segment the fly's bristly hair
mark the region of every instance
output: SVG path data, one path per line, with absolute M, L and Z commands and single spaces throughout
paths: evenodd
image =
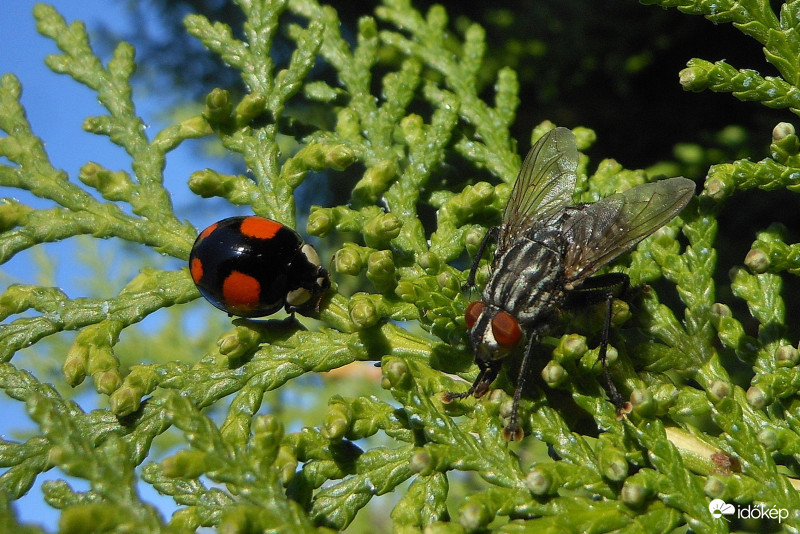
M 474 395 L 479 398 L 487 391 L 499 372 L 500 361 L 514 348 L 503 343 L 503 329 L 507 329 L 509 317 L 503 316 L 501 332 L 495 332 L 495 318 L 506 313 L 527 333 L 527 347 L 518 377 L 511 414 L 505 432 L 508 439 L 519 439 L 522 434 L 517 422 L 517 408 L 531 360 L 532 348 L 538 335 L 557 308 L 561 307 L 573 292 L 579 292 L 590 302 L 606 302 L 606 317 L 600 349 L 600 355 L 611 401 L 616 405 L 618 413 L 623 413 L 626 405 L 609 376 L 605 360 L 609 334 L 611 305 L 615 295 L 628 286 L 628 276 L 621 273 L 592 276 L 601 268 L 673 219 L 686 205 L 694 194 L 695 184 L 690 180 L 680 177 L 644 184 L 610 196 L 592 204 L 570 205 L 577 180 L 578 153 L 574 136 L 567 128 L 555 128 L 540 138 L 528 153 L 510 195 L 500 226 L 489 230 L 479 248 L 468 277 L 468 286 L 473 284 L 480 259 L 489 241 L 496 237 L 497 246 L 486 286 L 482 292 L 482 305 L 478 316 L 471 319 L 469 338 L 481 373 L 466 394 L 446 394 L 449 399 Z M 509 337 L 508 342 L 518 343 L 519 335 Z
M 513 315 L 522 327 L 533 327 L 538 319 L 548 316 L 563 299 L 559 284 L 564 276 L 564 265 L 562 260 L 568 244 L 561 234 L 545 227 L 531 229 L 528 235 L 517 240 L 501 254 L 496 254 L 491 276 L 482 293 L 482 301 L 493 304 Z

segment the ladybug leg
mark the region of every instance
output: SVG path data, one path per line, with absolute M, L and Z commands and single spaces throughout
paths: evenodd
M 315 283 L 315 289 L 312 293 L 316 293 L 315 312 L 319 312 L 322 301 L 331 285 L 329 277 L 329 273 L 325 268 L 319 267 L 318 276 Z

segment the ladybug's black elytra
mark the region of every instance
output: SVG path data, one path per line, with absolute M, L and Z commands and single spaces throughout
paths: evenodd
M 330 285 L 328 272 L 324 269 L 314 248 L 304 242 L 298 233 L 274 220 L 256 216 L 237 216 L 218 221 L 201 232 L 193 245 L 189 262 L 191 276 L 199 291 L 211 304 L 229 314 L 244 317 L 260 317 L 274 313 L 283 307 L 288 313 L 309 308 L 318 311 L 321 300 Z

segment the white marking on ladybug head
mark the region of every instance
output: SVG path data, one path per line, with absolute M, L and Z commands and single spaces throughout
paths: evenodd
M 307 289 L 303 288 L 300 288 L 289 291 L 286 296 L 286 303 L 291 307 L 298 307 L 309 301 L 311 294 Z
M 318 254 L 312 246 L 308 244 L 304 244 L 301 248 L 300 251 L 308 260 L 312 264 L 317 266 L 321 266 L 321 262 Z

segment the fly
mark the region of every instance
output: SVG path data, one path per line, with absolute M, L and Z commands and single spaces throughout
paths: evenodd
M 527 347 L 520 368 L 509 421 L 504 430 L 505 439 L 512 441 L 521 439 L 523 435 L 518 423 L 518 406 L 530 365 L 534 340 L 544 330 L 555 309 L 579 302 L 584 304 L 605 303 L 606 311 L 599 352 L 609 396 L 620 415 L 630 409 L 615 387 L 606 365 L 613 296 L 623 294 L 629 285 L 629 277 L 621 272 L 592 276 L 595 272 L 673 219 L 686 205 L 694 194 L 695 184 L 686 178 L 678 177 L 640 185 L 591 204 L 570 205 L 577 178 L 578 153 L 573 133 L 565 128 L 555 128 L 540 138 L 528 153 L 513 188 L 500 225 L 489 230 L 481 243 L 469 273 L 467 285 L 473 287 L 479 262 L 489 242 L 496 238 L 497 245 L 489 279 L 479 301 L 472 302 L 466 309 L 465 318 L 479 371 L 478 377 L 465 393 L 445 393 L 445 400 L 485 395 L 501 369 L 503 359 L 527 336 Z

